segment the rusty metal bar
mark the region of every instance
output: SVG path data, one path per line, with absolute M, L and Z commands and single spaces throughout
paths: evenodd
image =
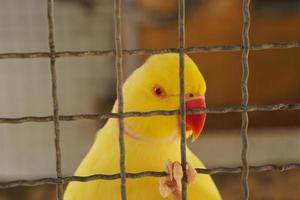
M 220 52 L 231 52 L 240 51 L 244 49 L 241 45 L 216 45 L 212 46 L 188 47 L 183 49 L 185 53 L 199 53 Z M 74 57 L 97 56 L 114 56 L 115 52 L 114 50 L 90 50 L 88 51 L 65 51 L 55 52 L 54 54 L 56 58 L 69 57 Z M 289 42 L 284 42 L 264 43 L 254 44 L 250 45 L 250 50 L 254 50 L 256 51 L 260 50 L 279 49 L 300 48 L 300 41 L 291 41 Z M 42 58 L 46 58 L 50 57 L 50 52 L 28 52 L 24 53 L 20 52 L 12 52 L 10 53 L 0 53 L 0 59 L 19 59 Z M 179 52 L 179 48 L 161 48 L 157 49 L 130 49 L 132 50 L 123 49 L 123 54 L 128 55 L 148 55 L 164 53 Z
M 120 179 L 121 175 L 119 174 L 97 174 L 83 177 L 77 176 L 71 176 L 59 178 L 46 178 L 31 180 L 17 180 L 5 182 L 0 182 L 0 189 L 7 188 L 22 186 L 34 186 L 48 184 L 64 184 L 72 181 L 83 182 L 87 182 L 97 180 L 111 180 Z M 258 166 L 249 166 L 250 172 L 257 172 L 272 171 L 277 170 L 281 172 L 291 170 L 300 169 L 300 163 L 290 163 L 281 165 L 270 164 Z M 242 173 L 242 166 L 238 167 L 219 167 L 208 169 L 196 168 L 197 173 L 202 174 L 208 174 L 213 175 L 211 174 L 232 173 Z M 143 171 L 145 172 L 133 173 L 126 173 L 127 178 L 135 179 L 143 177 L 162 177 L 168 174 L 164 171 L 159 172 L 155 171 Z
M 222 114 L 247 111 L 248 112 L 260 112 L 265 111 L 263 112 L 278 111 L 285 111 L 300 110 L 300 104 L 265 104 L 263 105 L 248 105 L 247 107 L 237 106 L 233 106 L 213 107 L 205 109 L 193 110 L 187 110 L 187 114 L 197 114 L 201 113 L 218 114 Z M 59 118 L 60 121 L 70 121 L 87 119 L 88 120 L 97 120 L 111 118 L 119 118 L 123 115 L 123 118 L 134 117 L 145 117 L 161 115 L 179 115 L 181 111 L 177 110 L 154 110 L 156 111 L 140 112 L 134 112 L 112 113 L 108 113 L 86 114 L 64 115 L 60 115 Z M 0 118 L 0 123 L 14 124 L 32 122 L 48 122 L 53 121 L 53 116 L 24 116 L 26 117 L 10 118 Z
M 250 10 L 250 4 L 251 0 L 243 0 L 242 3 L 243 22 L 242 37 L 243 48 L 242 55 L 242 75 L 241 86 L 242 98 L 241 105 L 243 108 L 247 108 L 249 97 L 248 89 L 249 67 L 249 61 L 250 43 L 249 34 L 251 21 Z M 242 166 L 242 180 L 243 194 L 245 200 L 249 200 L 249 183 L 248 179 L 249 175 L 248 154 L 248 125 L 249 121 L 247 112 L 246 110 L 241 113 L 242 119 L 241 129 L 242 143 L 242 150 L 241 154 Z
M 124 77 L 123 79 L 123 62 L 122 31 L 122 13 L 121 15 L 122 7 L 122 0 L 115 0 L 114 3 L 114 12 L 115 34 L 115 65 L 117 77 L 117 91 L 118 109 L 118 113 L 122 114 L 124 110 L 123 109 L 123 94 L 122 89 Z M 125 153 L 124 130 L 124 119 L 122 116 L 118 118 L 119 126 L 119 139 L 120 161 L 120 166 L 121 188 L 121 198 L 122 200 L 126 200 L 127 199 L 126 194 L 126 180 L 125 157 Z
M 55 137 L 54 139 L 56 156 L 56 170 L 57 178 L 62 178 L 61 159 L 60 138 L 59 116 L 59 108 L 57 91 L 56 70 L 55 61 L 56 63 L 55 52 L 54 31 L 54 0 L 47 0 L 47 11 L 49 35 L 48 38 L 50 54 L 50 64 L 51 76 L 52 90 L 53 112 L 54 131 Z M 62 200 L 63 198 L 63 185 L 61 184 L 57 184 L 57 198 L 58 200 Z
M 179 55 L 179 83 L 180 93 L 179 97 L 180 109 L 180 133 L 181 137 L 180 141 L 181 163 L 183 171 L 181 199 L 186 200 L 187 198 L 187 182 L 186 167 L 187 163 L 186 156 L 186 116 L 185 95 L 185 81 L 184 79 L 185 75 L 184 71 L 185 67 L 184 57 L 185 39 L 185 0 L 178 0 L 178 33 Z

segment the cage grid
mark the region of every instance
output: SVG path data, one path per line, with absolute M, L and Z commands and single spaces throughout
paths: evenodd
M 147 171 L 136 173 L 126 173 L 125 166 L 124 123 L 124 118 L 129 117 L 144 117 L 158 115 L 180 115 L 181 145 L 181 162 L 184 167 L 186 163 L 185 147 L 186 149 L 185 130 L 185 120 L 186 113 L 192 114 L 207 113 L 217 113 L 240 112 L 242 118 L 241 131 L 242 147 L 241 156 L 242 166 L 236 167 L 219 167 L 208 169 L 196 168 L 197 173 L 209 174 L 226 173 L 242 173 L 242 186 L 245 200 L 249 199 L 249 191 L 248 180 L 249 172 L 259 172 L 271 170 L 278 170 L 282 171 L 294 169 L 300 169 L 300 163 L 290 163 L 279 165 L 271 164 L 256 166 L 249 166 L 247 161 L 248 139 L 247 135 L 248 125 L 248 112 L 263 111 L 296 110 L 300 110 L 300 104 L 270 104 L 248 105 L 248 100 L 249 96 L 247 83 L 249 75 L 249 64 L 248 57 L 251 50 L 298 48 L 300 47 L 300 41 L 295 41 L 276 43 L 272 43 L 250 44 L 249 34 L 251 17 L 250 14 L 250 6 L 251 0 L 243 0 L 242 7 L 243 18 L 242 39 L 242 45 L 222 45 L 199 47 L 185 47 L 185 0 L 178 0 L 178 20 L 179 48 L 145 49 L 122 49 L 122 42 L 121 19 L 122 0 L 114 0 L 115 39 L 115 50 L 69 51 L 55 51 L 55 45 L 54 4 L 54 0 L 47 0 L 48 34 L 49 52 L 7 53 L 0 53 L 0 59 L 24 58 L 39 58 L 46 57 L 50 59 L 50 66 L 52 90 L 53 111 L 53 115 L 49 116 L 29 116 L 14 118 L 0 118 L 0 123 L 16 124 L 28 122 L 46 122 L 53 121 L 54 125 L 54 138 L 56 157 L 56 178 L 44 178 L 32 180 L 19 180 L 0 182 L 0 188 L 9 188 L 19 186 L 35 186 L 45 184 L 57 184 L 57 199 L 62 200 L 63 196 L 63 184 L 72 181 L 77 181 L 84 182 L 102 179 L 107 180 L 121 179 L 121 196 L 122 200 L 126 200 L 126 178 L 139 178 L 147 176 L 158 177 L 162 177 L 168 174 L 163 171 Z M 57 91 L 56 68 L 55 62 L 57 58 L 66 57 L 81 57 L 84 56 L 115 56 L 115 63 L 117 78 L 117 87 L 118 109 L 117 113 L 80 114 L 74 115 L 59 115 L 59 108 Z M 59 121 L 68 121 L 86 119 L 95 120 L 104 119 L 107 118 L 119 118 L 120 173 L 114 174 L 97 174 L 83 177 L 77 176 L 62 176 L 61 164 L 60 133 Z M 123 64 L 122 66 L 123 55 L 145 55 L 162 53 L 175 52 L 179 53 L 180 79 L 179 83 L 180 89 L 180 109 L 167 111 L 159 110 L 144 112 L 123 112 L 123 97 L 122 93 L 123 75 Z M 184 53 L 242 51 L 241 61 L 242 65 L 242 73 L 241 86 L 242 98 L 240 106 L 230 106 L 214 107 L 196 110 L 186 110 L 184 103 Z M 186 176 L 184 172 L 183 183 L 182 199 L 186 200 Z M 185 173 L 185 167 L 183 169 Z

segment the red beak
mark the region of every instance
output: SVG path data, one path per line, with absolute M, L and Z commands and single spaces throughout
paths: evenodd
M 200 135 L 205 123 L 206 115 L 205 113 L 200 113 L 202 114 L 187 114 L 186 117 L 186 126 L 187 130 L 192 130 L 192 141 L 195 141 L 199 136 Z M 204 109 L 206 108 L 205 99 L 204 97 L 197 97 L 195 98 L 187 99 L 185 103 L 186 105 L 186 110 L 199 109 Z

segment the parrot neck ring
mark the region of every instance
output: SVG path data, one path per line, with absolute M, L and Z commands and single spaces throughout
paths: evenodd
M 124 134 L 129 138 L 134 140 L 145 141 L 153 143 L 171 143 L 175 141 L 179 138 L 180 135 L 177 133 L 179 133 L 178 131 L 174 131 L 174 133 L 173 133 L 168 137 L 164 139 L 157 140 L 152 138 L 146 138 L 141 136 L 136 133 L 133 132 L 129 130 L 125 127 L 125 129 Z
M 137 134 L 130 131 L 125 127 L 125 129 L 124 134 L 128 136 L 130 138 L 136 140 L 142 140 L 142 138 Z

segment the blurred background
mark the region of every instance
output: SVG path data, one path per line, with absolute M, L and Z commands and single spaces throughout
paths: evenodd
M 57 59 L 58 92 L 60 107 L 60 114 L 69 114 L 109 112 L 115 99 L 115 78 L 114 57 L 70 57 Z M 53 123 L 0 124 L 0 182 L 19 179 L 34 179 L 44 177 L 55 177 L 55 156 L 53 138 Z M 0 59 L 0 117 L 43 116 L 52 115 L 52 108 L 49 58 L 36 58 L 34 59 Z M 106 50 L 114 48 L 113 0 L 55 0 L 56 51 Z M 300 48 L 254 51 L 250 52 L 250 77 L 249 82 L 250 104 L 300 103 Z M 300 111 L 282 111 L 278 112 L 249 112 L 250 121 L 249 128 L 249 161 L 251 165 L 273 164 L 300 162 Z M 168 0 L 163 3 L 159 0 L 125 0 L 123 7 L 124 48 L 128 49 L 177 47 L 177 0 Z M 241 0 L 186 0 L 186 46 L 201 46 L 235 44 L 241 44 L 242 17 Z M 0 53 L 13 52 L 27 52 L 48 51 L 48 33 L 46 11 L 46 0 L 2 0 L 0 8 Z M 240 128 L 241 118 L 239 113 L 209 114 L 204 133 L 198 141 L 189 145 L 204 162 L 207 167 L 228 166 L 241 166 L 240 156 L 241 148 Z M 251 43 L 283 42 L 300 40 L 300 0 L 252 0 L 251 9 L 252 20 L 250 35 Z M 190 54 L 205 76 L 208 88 L 207 95 L 207 106 L 240 105 L 241 52 L 227 52 L 225 53 L 198 53 Z M 96 132 L 106 121 L 79 120 L 68 122 L 60 122 L 61 128 L 62 163 L 64 176 L 72 175 L 91 145 Z M 300 200 L 300 169 L 287 172 L 267 172 L 250 174 L 251 199 Z M 35 200 L 46 199 L 55 199 L 55 186 L 22 187 L 0 190 L 0 200 L 31 199 Z M 218 174 L 213 176 L 224 199 L 241 199 L 242 195 L 240 174 Z M 126 76 L 146 60 L 147 56 L 125 56 Z

